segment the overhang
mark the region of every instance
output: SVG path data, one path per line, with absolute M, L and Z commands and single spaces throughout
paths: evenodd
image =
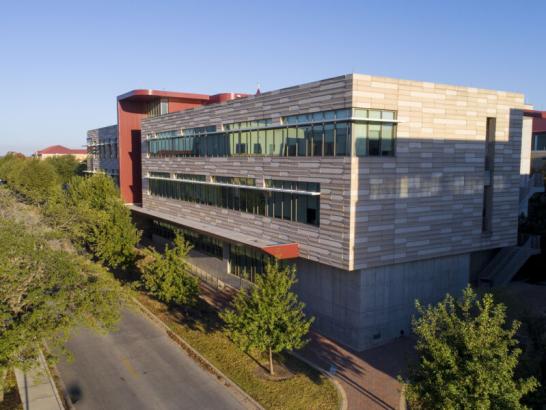
M 525 110 L 523 115 L 533 118 L 533 122 L 532 133 L 546 133 L 546 111 L 530 110 Z
M 121 95 L 117 97 L 118 101 L 127 100 L 137 100 L 141 101 L 153 98 L 173 98 L 189 100 L 196 101 L 208 102 L 210 99 L 210 95 L 189 93 L 177 92 L 165 91 L 146 89 L 136 89 Z
M 129 208 L 134 212 L 169 222 L 189 228 L 204 234 L 208 235 L 237 244 L 245 245 L 262 251 L 280 260 L 291 259 L 299 257 L 299 243 L 282 243 L 271 241 L 261 238 L 252 237 L 248 235 L 238 232 L 213 226 L 187 218 L 179 216 L 174 216 L 158 211 L 151 210 L 130 204 Z

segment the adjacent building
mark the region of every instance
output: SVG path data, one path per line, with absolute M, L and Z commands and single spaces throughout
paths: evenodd
M 87 149 L 73 149 L 67 148 L 61 145 L 54 145 L 41 150 L 37 151 L 32 155 L 37 158 L 44 159 L 50 157 L 65 156 L 70 155 L 75 157 L 77 161 L 82 161 L 86 160 L 87 156 Z
M 179 230 L 194 244 L 193 262 L 214 274 L 240 276 L 250 280 L 263 271 L 263 265 L 274 258 L 297 266 L 299 280 L 296 289 L 319 331 L 359 350 L 408 333 L 415 299 L 432 304 L 448 293 L 458 294 L 500 249 L 517 244 L 522 146 L 530 146 L 531 134 L 524 125 L 524 111 L 529 109 L 522 94 L 353 74 L 254 95 L 220 94 L 224 97 L 139 90 L 118 97 L 118 158 L 121 193 L 145 231 L 156 240 L 169 239 Z M 91 141 L 95 136 L 101 129 L 90 131 Z
M 118 125 L 114 125 L 87 131 L 87 173 L 103 172 L 112 177 L 118 186 L 119 184 L 118 129 Z

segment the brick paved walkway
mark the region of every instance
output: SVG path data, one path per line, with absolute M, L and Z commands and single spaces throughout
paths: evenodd
M 336 342 L 317 333 L 310 333 L 310 342 L 300 353 L 309 360 L 331 372 L 335 372 L 335 377 L 339 380 L 347 395 L 349 410 L 364 409 L 385 409 L 392 410 L 401 408 L 400 387 L 396 376 L 405 373 L 408 361 L 414 359 L 413 346 L 413 340 L 408 337 L 401 338 L 382 346 L 361 352 L 356 352 Z
M 398 410 L 400 406 L 400 385 L 397 380 L 397 376 L 404 373 L 407 367 L 407 363 L 415 357 L 413 350 L 413 339 L 404 337 L 382 346 L 361 352 L 356 352 L 338 343 L 315 332 L 310 332 L 310 343 L 300 352 L 304 357 L 327 371 L 335 370 L 335 377 L 339 380 L 347 395 L 348 405 L 348 410 L 372 410 L 379 409 Z M 235 291 L 229 288 L 219 291 L 207 284 L 201 283 L 202 296 L 206 301 L 220 310 L 228 303 Z

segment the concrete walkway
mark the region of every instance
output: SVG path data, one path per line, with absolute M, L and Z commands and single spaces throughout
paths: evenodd
M 63 406 L 55 385 L 50 376 L 45 359 L 41 353 L 40 353 L 38 366 L 27 373 L 15 368 L 15 375 L 17 382 L 20 397 L 23 404 L 24 410 L 65 410 Z

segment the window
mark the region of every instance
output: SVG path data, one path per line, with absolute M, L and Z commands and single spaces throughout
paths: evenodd
M 313 155 L 316 156 L 322 156 L 323 154 L 323 126 L 321 125 L 313 125 L 312 129 L 313 149 Z
M 490 233 L 492 229 L 493 193 L 493 187 L 492 183 L 493 179 L 494 163 L 495 138 L 496 128 L 496 118 L 488 117 L 486 121 L 485 153 L 484 169 L 490 173 L 488 184 L 484 185 L 482 208 L 482 233 Z
M 149 172 L 149 176 L 155 178 L 169 178 L 171 177 L 170 173 L 166 172 Z
M 163 115 L 168 113 L 169 112 L 168 107 L 169 107 L 169 103 L 167 98 L 162 98 L 160 102 L 160 111 L 159 115 Z
M 287 140 L 286 144 L 287 146 L 287 150 L 286 155 L 289 156 L 296 156 L 297 150 L 297 128 L 295 127 L 289 127 L 287 130 Z
M 352 136 L 354 143 L 355 156 L 367 156 L 367 124 L 361 123 L 354 123 L 352 127 Z
M 371 156 L 380 156 L 380 142 L 381 128 L 381 124 L 368 124 L 368 154 Z
M 486 124 L 486 136 L 485 159 L 485 170 L 489 170 L 489 171 L 493 170 L 494 162 L 495 141 L 496 125 L 496 118 L 488 117 Z
M 324 150 L 323 152 L 324 156 L 333 156 L 334 154 L 334 124 L 328 124 L 324 125 Z
M 255 178 L 242 177 L 220 176 L 213 176 L 213 181 L 219 183 L 229 184 L 234 185 L 238 185 L 255 186 L 256 182 Z
M 147 138 L 148 152 L 151 157 L 178 156 L 213 157 L 222 157 L 239 155 L 298 156 L 393 156 L 395 151 L 396 129 L 396 113 L 391 111 L 353 108 L 287 116 L 282 118 L 282 125 L 273 125 L 271 119 L 253 120 L 223 125 L 227 132 L 218 132 L 215 126 L 188 128 L 178 131 L 159 132 L 152 138 Z
M 250 188 L 255 181 L 251 178 L 223 177 L 215 177 L 215 181 L 231 181 L 230 186 L 215 185 L 182 179 L 162 179 L 158 176 L 167 173 L 151 173 L 148 182 L 150 195 L 213 206 L 285 220 L 319 226 L 320 188 L 316 183 L 296 181 L 269 180 L 268 185 L 278 189 L 274 191 L 262 189 Z
M 534 151 L 542 151 L 546 150 L 546 134 L 535 134 L 534 136 L 533 134 L 532 149 Z
M 392 155 L 394 147 L 393 141 L 394 133 L 394 124 L 382 124 L 381 128 L 381 156 L 387 156 Z
M 343 156 L 350 155 L 350 151 L 348 149 L 348 124 L 344 122 L 336 123 L 336 156 Z
M 189 174 L 184 174 L 179 173 L 175 174 L 176 179 L 189 180 L 196 181 L 200 181 L 204 182 L 206 181 L 206 177 L 205 175 Z

